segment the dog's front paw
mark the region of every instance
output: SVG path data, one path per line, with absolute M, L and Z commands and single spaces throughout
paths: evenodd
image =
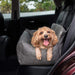
M 37 54 L 39 55 L 36 55 L 37 60 L 41 60 L 41 54 Z
M 37 60 L 41 60 L 41 50 L 38 48 L 36 48 L 36 56 Z
M 47 52 L 47 61 L 51 61 L 52 57 L 52 50 L 53 48 L 52 47 L 48 49 Z
M 52 57 L 52 55 L 48 55 L 47 57 L 47 61 L 51 61 Z

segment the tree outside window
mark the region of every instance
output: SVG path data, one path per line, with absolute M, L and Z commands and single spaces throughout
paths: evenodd
M 0 0 L 0 12 L 5 13 L 11 13 L 11 0 Z
M 55 9 L 55 5 L 53 1 L 54 0 L 20 0 L 20 12 L 32 12 L 43 11 L 47 11 L 54 10 Z M 12 5 L 11 4 L 12 0 L 0 0 L 0 12 L 5 13 L 11 13 L 11 9 Z

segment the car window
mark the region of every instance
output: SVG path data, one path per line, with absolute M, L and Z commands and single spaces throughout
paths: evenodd
M 11 18 L 11 1 L 13 0 L 0 0 L 0 12 L 3 14 L 4 18 Z
M 56 8 L 53 0 L 18 0 L 19 2 L 20 13 L 19 11 L 20 15 L 20 17 L 33 16 L 39 15 L 43 15 L 54 14 L 55 12 L 55 8 Z M 6 19 L 11 18 L 12 8 L 12 0 L 0 0 L 0 11 L 3 15 L 5 20 Z M 15 5 L 14 4 L 14 6 L 15 6 Z
M 54 14 L 55 12 L 55 8 L 56 8 L 53 0 L 20 0 L 20 17 L 30 16 L 43 15 L 50 14 Z

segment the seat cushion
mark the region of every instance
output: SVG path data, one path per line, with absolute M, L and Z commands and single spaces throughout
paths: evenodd
M 47 61 L 46 56 L 46 51 L 48 50 L 41 50 L 42 54 L 42 60 L 40 61 L 36 59 L 35 50 L 35 49 L 31 44 L 31 40 L 33 33 L 37 30 L 25 30 L 21 36 L 21 37 L 17 45 L 17 52 L 18 60 L 21 65 L 50 65 L 51 63 L 51 65 L 55 63 L 56 63 L 56 61 L 60 58 L 61 54 L 61 50 L 63 45 L 63 39 L 65 35 L 66 32 L 64 28 L 61 26 L 57 24 L 53 24 L 51 28 L 55 31 L 57 36 L 58 36 L 59 41 L 53 48 L 53 56 L 51 61 L 49 61 L 51 62 Z

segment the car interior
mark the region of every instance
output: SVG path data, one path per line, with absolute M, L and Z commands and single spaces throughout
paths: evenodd
M 0 15 L 0 75 L 72 75 L 70 74 L 64 74 L 65 68 L 61 68 L 64 66 L 60 66 L 63 64 L 63 59 L 65 58 L 66 61 L 68 55 L 70 55 L 73 57 L 69 58 L 68 56 L 68 59 L 71 59 L 71 64 L 70 64 L 67 66 L 74 64 L 73 67 L 74 69 L 75 63 L 74 65 L 75 61 L 75 33 L 74 35 L 75 29 L 75 21 L 74 23 L 75 19 L 75 0 L 63 0 L 64 4 L 63 4 L 57 8 L 56 7 L 55 14 L 49 15 L 34 16 L 26 17 L 21 17 L 18 19 L 13 20 L 5 19 L 4 18 L 1 12 Z M 34 30 L 38 29 L 39 27 L 46 26 L 51 27 L 53 23 L 59 24 L 59 25 L 63 26 L 66 31 L 67 31 L 63 42 L 63 45 L 61 53 L 62 54 L 58 61 L 55 64 L 51 65 L 21 65 L 19 64 L 16 50 L 17 44 L 21 36 L 25 29 Z M 59 5 L 59 1 L 57 0 L 54 1 Z M 75 74 L 75 68 L 74 71 L 72 74 L 73 75 Z M 70 61 L 68 62 L 67 60 L 67 65 Z

